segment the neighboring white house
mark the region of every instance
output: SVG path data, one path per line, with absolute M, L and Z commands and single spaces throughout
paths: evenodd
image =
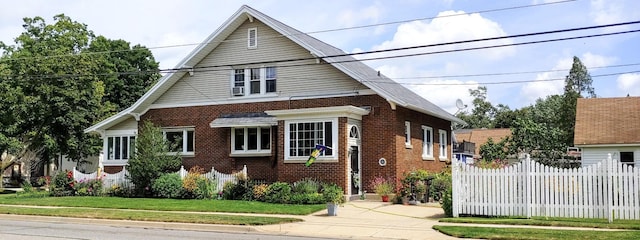
M 621 162 L 636 166 L 640 166 L 640 97 L 622 97 L 620 98 L 582 98 L 577 100 L 576 122 L 575 126 L 574 145 L 582 150 L 582 165 L 585 166 L 597 163 L 607 158 L 608 153 L 612 153 L 612 158 L 617 159 Z

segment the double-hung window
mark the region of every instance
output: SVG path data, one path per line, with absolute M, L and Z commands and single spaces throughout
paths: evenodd
M 261 68 L 234 69 L 232 72 L 231 87 L 232 85 L 232 96 L 237 97 L 256 95 L 272 94 L 277 92 L 276 84 L 277 76 L 277 67 L 263 67 Z
M 411 129 L 410 125 L 411 125 L 409 121 L 405 121 L 405 146 L 406 148 L 410 148 L 412 147 L 411 142 Z
M 260 94 L 261 92 L 261 79 L 260 68 L 251 68 L 250 71 L 250 94 Z
M 337 140 L 337 119 L 332 120 L 322 120 L 300 121 L 289 121 L 285 122 L 285 150 L 286 156 L 285 160 L 304 160 L 308 158 L 313 150 L 315 149 L 317 144 L 327 146 L 335 149 Z M 335 151 L 333 149 L 327 148 L 320 155 L 318 159 L 333 159 L 337 158 Z
M 163 130 L 163 134 L 166 140 L 169 145 L 170 151 L 172 153 L 179 153 L 183 155 L 193 155 L 194 153 L 195 138 L 194 133 L 194 128 L 168 128 Z
M 132 154 L 135 150 L 135 135 L 128 136 L 107 136 L 107 160 L 115 161 L 122 160 L 126 161 L 130 158 Z
M 441 161 L 442 161 L 446 160 L 448 155 L 447 152 L 447 131 L 445 130 L 439 130 L 439 156 Z
M 271 147 L 271 131 L 270 127 L 247 127 L 243 128 L 232 128 L 232 154 L 240 155 L 244 154 L 263 155 L 269 155 L 271 152 L 270 145 Z
M 265 78 L 266 84 L 266 92 L 269 93 L 276 92 L 276 86 L 277 72 L 275 67 L 267 67 L 266 70 Z
M 423 135 L 423 150 L 422 155 L 423 159 L 433 159 L 433 128 L 426 126 L 422 125 Z

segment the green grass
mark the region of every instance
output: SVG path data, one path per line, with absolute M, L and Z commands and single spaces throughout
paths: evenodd
M 463 238 L 488 239 L 504 239 L 527 240 L 534 240 L 538 239 L 551 240 L 569 240 L 578 239 L 601 240 L 608 239 L 625 240 L 627 239 L 632 240 L 640 239 L 640 231 L 605 231 L 561 230 L 538 229 L 518 228 L 500 228 L 478 227 L 450 226 L 443 226 L 437 225 L 432 228 L 443 233 L 454 237 Z
M 640 230 L 640 221 L 636 220 L 616 220 L 612 223 L 609 223 L 607 219 L 567 218 L 549 218 L 537 217 L 529 219 L 523 218 L 495 217 L 491 218 L 477 217 L 462 217 L 458 218 L 441 218 L 439 222 L 462 223 L 489 224 L 522 225 L 549 226 L 578 227 L 598 228 L 619 229 Z
M 159 211 L 182 211 L 205 212 L 249 213 L 277 214 L 296 215 L 307 215 L 321 210 L 326 208 L 325 204 L 309 205 L 300 205 L 274 204 L 251 201 L 209 200 L 166 199 L 144 198 L 95 197 L 39 197 L 19 196 L 15 194 L 4 194 L 0 196 L 0 204 L 19 205 L 46 206 L 77 207 L 99 208 L 122 209 L 156 210 Z
M 45 208 L 0 206 L 0 214 L 33 215 L 44 216 L 67 217 L 120 220 L 152 221 L 163 222 L 197 223 L 208 224 L 243 225 L 262 225 L 288 223 L 302 221 L 301 219 L 293 218 L 266 217 L 213 214 L 186 213 L 147 211 L 124 210 L 116 209 L 75 208 Z

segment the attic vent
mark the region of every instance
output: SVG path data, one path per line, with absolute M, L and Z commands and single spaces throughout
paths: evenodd
M 257 28 L 249 28 L 248 31 L 248 47 L 249 49 L 253 49 L 257 48 Z

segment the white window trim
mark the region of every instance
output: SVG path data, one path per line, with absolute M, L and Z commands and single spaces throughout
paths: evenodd
M 284 147 L 285 157 L 284 161 L 287 163 L 303 163 L 307 161 L 310 156 L 290 156 L 290 134 L 289 125 L 293 123 L 329 122 L 333 123 L 332 124 L 332 146 L 327 146 L 332 148 L 332 155 L 322 155 L 317 158 L 315 162 L 337 162 L 338 160 L 339 145 L 338 144 L 339 141 L 338 136 L 338 118 L 319 118 L 321 119 L 287 120 L 284 124 L 285 128 L 285 132 Z
M 251 69 L 257 69 L 255 68 L 244 68 L 244 94 L 240 96 L 234 96 L 231 90 L 230 92 L 232 98 L 239 98 L 261 96 L 277 96 L 277 66 L 269 66 L 267 67 L 272 67 L 276 69 L 276 79 L 275 77 L 276 85 L 276 91 L 272 92 L 267 92 L 266 81 L 267 81 L 266 74 L 266 67 L 268 66 L 258 68 L 260 73 L 260 93 L 251 93 Z M 239 69 L 231 69 L 230 86 L 232 91 L 235 86 L 235 71 Z
M 109 166 L 110 165 L 121 165 L 126 164 L 132 155 L 135 151 L 135 145 L 134 145 L 134 149 L 130 149 L 130 145 L 131 137 L 137 138 L 136 134 L 109 134 L 111 135 L 106 135 L 103 141 L 103 149 L 104 149 L 103 153 L 105 157 L 104 158 L 103 165 Z M 128 155 L 129 158 L 125 159 L 110 159 L 108 144 L 109 138 L 114 138 L 116 137 L 120 137 L 118 138 L 127 137 L 128 139 L 128 143 L 129 147 L 127 148 L 129 152 Z M 122 146 L 120 149 L 120 155 L 122 158 Z M 114 151 L 115 149 L 115 138 L 114 140 Z M 135 144 L 135 138 L 134 140 L 134 144 Z M 115 154 L 114 152 L 114 156 L 115 158 Z
M 439 155 L 440 161 L 446 161 L 448 158 L 447 143 L 448 145 L 447 136 L 447 131 L 445 130 L 439 130 Z M 444 145 L 443 143 L 444 141 Z
M 108 141 L 109 137 L 120 137 L 127 136 L 131 137 L 132 136 L 137 138 L 137 129 L 130 129 L 126 130 L 109 130 L 105 131 L 105 134 L 103 140 L 103 161 L 102 161 L 104 166 L 120 166 L 125 165 L 128 163 L 128 159 L 126 160 L 108 160 Z
M 411 125 L 410 121 L 405 121 L 405 147 L 408 148 L 412 148 L 411 139 Z
M 270 142 L 269 146 L 272 146 L 271 141 L 272 131 L 270 127 L 261 127 L 258 126 L 254 127 L 247 127 L 231 128 L 231 152 L 230 157 L 239 156 L 271 156 L 271 148 L 267 149 L 261 149 L 262 137 L 261 131 L 268 128 L 270 139 L 266 140 Z M 246 149 L 242 150 L 235 150 L 235 129 L 244 129 L 244 146 L 248 146 L 248 128 L 257 128 L 258 130 L 257 134 L 258 142 L 257 150 L 248 150 Z
M 182 132 L 183 134 L 183 141 L 182 152 L 179 152 L 182 156 L 186 156 L 188 157 L 195 156 L 195 148 L 196 144 L 195 133 L 195 128 L 193 127 L 177 127 L 173 128 L 162 128 L 163 136 L 166 141 L 166 133 L 169 132 Z M 188 131 L 193 131 L 193 151 L 187 151 L 187 145 Z M 169 152 L 168 154 L 178 154 L 178 152 Z
M 257 28 L 249 28 L 247 34 L 247 48 L 250 49 L 257 49 L 258 45 L 258 35 Z M 255 32 L 253 42 L 251 41 L 251 33 L 253 30 L 254 34 Z M 253 46 L 252 44 L 253 43 Z
M 423 149 L 422 156 L 423 160 L 434 160 L 433 151 L 434 142 L 433 133 L 433 128 L 428 126 L 423 125 L 422 127 L 423 133 Z M 427 142 L 427 133 L 429 136 L 430 142 Z

